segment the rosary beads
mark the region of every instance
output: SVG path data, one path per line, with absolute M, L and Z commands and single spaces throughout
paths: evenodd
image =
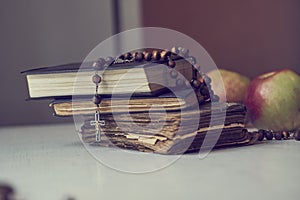
M 99 112 L 100 108 L 100 104 L 102 100 L 102 99 L 99 93 L 98 94 L 99 88 L 99 84 L 101 83 L 102 79 L 102 77 L 98 74 L 98 70 L 101 70 L 110 65 L 111 65 L 114 60 L 112 57 L 108 57 L 104 60 L 103 58 L 99 58 L 93 65 L 94 69 L 95 69 L 95 73 L 92 78 L 92 82 L 96 85 L 95 90 L 95 94 L 92 99 L 93 103 L 95 104 L 97 108 L 95 113 L 94 120 L 90 122 L 90 125 L 95 126 L 96 133 L 95 134 L 95 138 L 96 142 L 98 142 L 102 139 L 100 137 L 101 135 L 101 131 L 100 126 L 104 126 L 106 121 L 100 120 L 100 114 Z
M 218 101 L 219 97 L 213 93 L 210 85 L 211 79 L 205 74 L 200 71 L 200 65 L 196 63 L 195 57 L 189 55 L 189 50 L 185 48 L 181 47 L 174 47 L 170 50 L 165 50 L 153 49 L 149 50 L 132 52 L 128 52 L 124 54 L 119 56 L 116 60 L 111 57 L 103 58 L 99 58 L 95 63 L 94 61 L 93 66 L 95 73 L 92 78 L 92 81 L 95 85 L 95 93 L 92 99 L 92 101 L 96 106 L 95 116 L 94 120 L 90 122 L 91 126 L 95 126 L 96 134 L 95 132 L 96 142 L 100 142 L 100 126 L 106 125 L 104 121 L 100 119 L 100 106 L 102 99 L 99 93 L 99 84 L 103 81 L 103 77 L 99 75 L 99 71 L 113 64 L 125 63 L 132 62 L 160 62 L 166 64 L 170 69 L 174 69 L 176 67 L 176 63 L 173 57 L 180 57 L 186 59 L 192 66 L 192 79 L 189 81 L 178 78 L 178 72 L 175 70 L 170 70 L 169 76 L 176 81 L 176 86 L 181 87 L 187 87 L 191 86 L 194 90 L 197 97 L 199 103 L 214 101 Z
M 169 70 L 169 76 L 175 80 L 176 86 L 186 88 L 191 86 L 194 90 L 198 100 L 199 104 L 207 102 L 217 102 L 220 98 L 216 95 L 215 95 L 210 86 L 211 80 L 206 74 L 200 71 L 200 65 L 196 61 L 195 57 L 189 55 L 189 50 L 185 48 L 181 47 L 174 47 L 170 50 L 148 49 L 143 51 L 129 52 L 121 55 L 115 59 L 112 57 L 100 58 L 92 64 L 95 71 L 95 73 L 92 78 L 92 81 L 95 85 L 95 93 L 91 101 L 96 105 L 95 117 L 94 121 L 89 122 L 91 125 L 95 126 L 96 134 L 96 142 L 100 142 L 100 126 L 106 125 L 104 121 L 100 119 L 100 106 L 102 99 L 99 93 L 99 84 L 103 81 L 103 77 L 98 74 L 100 70 L 104 70 L 104 68 L 108 67 L 113 64 L 120 64 L 134 62 L 149 62 L 166 64 L 170 69 L 174 69 L 176 66 L 176 60 L 179 57 L 183 58 L 192 65 L 192 79 L 189 81 L 180 79 L 176 70 Z M 276 132 L 268 130 L 261 130 L 253 132 L 258 136 L 258 141 L 261 141 L 265 139 L 270 140 L 274 139 L 278 140 L 294 138 L 297 140 L 300 140 L 300 130 L 293 132 L 284 131 L 280 132 Z
M 281 139 L 287 140 L 293 138 L 298 141 L 300 140 L 300 130 L 294 131 L 295 132 L 289 131 L 279 131 L 275 132 L 270 130 L 265 130 L 261 129 L 257 131 L 256 134 L 258 134 L 258 141 L 263 141 L 264 139 L 264 138 L 268 140 L 276 139 L 277 140 L 283 140 Z
M 142 52 L 139 51 L 135 52 L 128 52 L 120 56 L 119 56 L 120 62 L 144 62 L 142 61 L 151 62 L 160 62 L 165 63 L 169 68 L 173 69 L 176 67 L 176 63 L 173 58 L 177 56 L 184 58 L 188 62 L 192 65 L 192 79 L 189 81 L 178 78 L 178 72 L 175 70 L 170 70 L 170 77 L 176 80 L 176 85 L 179 87 L 187 87 L 192 86 L 198 99 L 199 103 L 212 101 L 215 102 L 219 100 L 219 96 L 215 95 L 210 86 L 211 80 L 205 73 L 200 72 L 200 65 L 196 61 L 195 57 L 189 55 L 189 50 L 185 48 L 181 47 L 174 47 L 170 50 L 159 50 L 155 49 L 151 50 L 147 50 Z

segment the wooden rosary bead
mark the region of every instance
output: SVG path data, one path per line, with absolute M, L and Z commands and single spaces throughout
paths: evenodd
M 210 84 L 211 82 L 211 78 L 206 75 L 203 77 L 206 84 Z
M 152 58 L 152 53 L 150 52 L 144 52 L 144 57 L 146 61 L 150 61 Z
M 175 46 L 171 48 L 171 52 L 175 53 L 173 54 L 178 54 L 179 52 L 178 47 L 175 47 Z
M 100 95 L 99 94 L 95 94 L 97 95 L 93 96 L 92 100 L 94 104 L 99 105 L 101 103 L 102 99 Z
M 298 141 L 300 141 L 300 129 L 298 129 L 294 134 L 294 139 Z
M 171 68 L 175 68 L 176 64 L 174 61 L 170 60 L 168 62 L 168 66 Z
M 93 75 L 92 79 L 93 83 L 98 84 L 100 83 L 102 79 L 101 76 L 98 75 L 98 74 L 94 74 L 96 75 Z
M 97 69 L 99 69 L 103 68 L 106 63 L 104 59 L 103 58 L 99 58 L 96 62 L 93 63 L 93 67 Z
M 105 60 L 105 61 L 108 66 L 112 64 L 114 62 L 114 58 L 110 56 L 108 56 Z
M 195 65 L 196 63 L 196 58 L 192 56 L 188 57 L 187 60 L 191 63 L 189 64 Z
M 162 61 L 163 59 L 163 61 L 168 59 L 168 58 L 171 54 L 172 53 L 166 50 L 164 50 L 160 53 L 161 59 Z
M 192 87 L 197 88 L 199 88 L 201 83 L 197 80 L 196 79 L 192 79 L 191 82 Z
M 267 140 L 272 140 L 273 138 L 273 133 L 270 131 L 265 131 L 265 136 Z
M 134 61 L 142 61 L 144 58 L 144 54 L 141 52 L 137 52 L 135 55 L 134 59 L 136 60 Z
M 127 60 L 131 60 L 132 58 L 132 54 L 129 52 L 128 52 L 124 54 L 124 59 Z
M 123 54 L 119 56 L 119 60 L 120 59 L 124 60 L 125 59 L 125 55 Z
M 135 60 L 135 58 L 138 52 L 135 52 L 130 55 L 132 55 L 132 59 Z
M 160 52 L 159 52 L 155 50 L 152 52 L 152 57 L 153 59 L 158 61 L 159 59 L 160 61 Z
M 179 49 L 179 55 L 183 57 L 188 57 L 189 53 L 189 50 L 185 48 L 181 47 L 177 48 Z
M 212 102 L 219 102 L 220 99 L 218 95 L 213 95 L 211 99 Z
M 172 78 L 176 78 L 178 76 L 178 72 L 175 70 L 171 70 L 170 75 Z
M 283 135 L 282 136 L 282 132 L 275 132 L 274 134 L 274 138 L 277 140 L 281 140 Z
M 285 140 L 289 139 L 290 135 L 290 133 L 286 131 L 283 131 L 282 133 L 284 141 Z
M 243 130 L 242 128 L 242 132 L 245 134 L 248 134 L 248 130 L 244 128 Z
M 259 130 L 258 131 L 258 141 L 262 141 L 263 140 L 265 135 L 265 131 L 261 129 Z
M 163 61 L 167 59 L 166 52 L 167 51 L 162 51 L 160 54 L 161 60 Z

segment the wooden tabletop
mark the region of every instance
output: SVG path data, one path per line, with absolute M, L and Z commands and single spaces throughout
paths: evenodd
M 285 141 L 273 141 L 245 147 L 223 149 L 214 151 L 201 160 L 198 154 L 190 154 L 179 157 L 129 152 L 111 148 L 97 148 L 97 153 L 100 157 L 100 161 L 90 154 L 81 142 L 76 132 L 73 124 L 64 124 L 62 125 L 50 125 L 11 127 L 0 127 L 0 183 L 9 183 L 15 188 L 18 199 L 35 200 L 62 200 L 72 197 L 76 199 L 92 200 L 97 199 L 184 199 L 220 199 L 224 200 L 245 199 L 283 199 L 294 200 L 299 199 L 300 169 L 300 143 L 293 140 Z

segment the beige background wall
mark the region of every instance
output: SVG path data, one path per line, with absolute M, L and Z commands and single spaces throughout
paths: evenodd
M 34 67 L 52 65 L 62 63 L 81 61 L 92 48 L 112 34 L 112 21 L 110 0 L 99 1 L 97 0 L 34 0 L 1 0 L 0 3 L 0 56 L 1 60 L 0 64 L 1 68 L 0 78 L 1 100 L 0 125 L 7 125 L 35 123 L 64 122 L 67 119 L 59 119 L 52 116 L 52 112 L 48 107 L 48 101 L 24 101 L 27 97 L 27 91 L 25 79 L 20 73 L 23 70 Z

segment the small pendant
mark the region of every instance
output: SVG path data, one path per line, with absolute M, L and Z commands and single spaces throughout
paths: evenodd
M 102 141 L 101 140 L 101 131 L 100 126 L 104 126 L 105 125 L 105 121 L 104 120 L 100 120 L 100 115 L 98 111 L 96 111 L 94 120 L 90 122 L 90 125 L 95 126 L 95 138 L 96 142 Z

